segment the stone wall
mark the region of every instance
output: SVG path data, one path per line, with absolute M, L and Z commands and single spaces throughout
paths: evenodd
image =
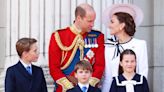
M 151 92 L 164 92 L 164 79 L 163 81 L 164 73 L 163 74 L 164 66 L 164 61 L 163 63 L 164 57 L 164 34 L 164 0 L 132 0 L 132 2 L 140 7 L 144 12 L 144 20 L 142 24 L 137 30 L 135 37 L 138 38 L 143 39 L 147 41 L 148 52 L 149 62 L 149 72 L 148 81 L 150 89 Z M 5 59 L 5 54 L 6 28 L 6 11 L 7 9 L 6 4 L 7 0 L 0 0 L 0 38 L 1 36 L 0 43 L 0 82 L 0 92 L 3 92 L 3 89 L 4 83 L 1 81 L 4 80 L 5 73 L 4 66 L 6 60 Z M 44 65 L 41 65 L 44 71 L 46 80 L 49 88 L 49 92 L 52 92 L 54 86 L 53 85 L 53 81 L 49 74 L 48 66 Z M 1 71 L 4 70 L 3 72 Z

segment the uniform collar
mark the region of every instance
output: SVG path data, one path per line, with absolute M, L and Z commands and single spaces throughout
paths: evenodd
M 80 34 L 82 30 L 76 27 L 74 23 L 70 28 L 72 32 L 76 34 Z

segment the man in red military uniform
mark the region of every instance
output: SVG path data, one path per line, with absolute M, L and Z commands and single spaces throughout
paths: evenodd
M 81 4 L 76 8 L 75 13 L 75 20 L 73 25 L 64 29 L 58 30 L 53 33 L 52 32 L 49 48 L 49 63 L 50 73 L 54 80 L 57 84 L 57 87 L 56 92 L 64 92 L 68 89 L 72 88 L 76 83 L 76 79 L 74 77 L 74 67 L 76 63 L 83 59 L 84 59 L 91 63 L 93 67 L 93 72 L 92 76 L 90 80 L 90 85 L 94 86 L 98 83 L 100 82 L 101 77 L 102 77 L 105 65 L 104 54 L 104 36 L 101 32 L 92 30 L 93 24 L 94 26 L 94 21 L 96 17 L 95 11 L 94 11 L 93 7 L 88 4 Z

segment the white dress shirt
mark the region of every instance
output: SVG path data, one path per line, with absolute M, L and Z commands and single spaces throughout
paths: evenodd
M 87 84 L 78 83 L 79 86 L 82 90 L 83 87 L 87 87 L 87 88 L 86 92 L 87 92 L 89 87 L 89 83 Z
M 32 71 L 32 64 L 27 64 L 23 62 L 24 61 L 20 59 L 20 61 L 24 67 L 26 69 L 29 65 L 31 68 Z

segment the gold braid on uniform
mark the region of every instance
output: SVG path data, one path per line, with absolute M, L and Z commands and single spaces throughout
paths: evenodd
M 63 70 L 68 67 L 73 59 L 78 48 L 80 49 L 80 60 L 82 60 L 84 56 L 84 42 L 83 37 L 79 34 L 77 34 L 73 41 L 71 45 L 69 46 L 68 47 L 63 45 L 62 43 L 59 35 L 58 32 L 55 32 L 55 38 L 57 43 L 59 47 L 63 52 L 62 53 L 62 58 L 61 65 L 65 59 L 67 55 L 67 52 L 73 49 L 72 53 L 66 64 L 60 68 Z M 64 55 L 64 50 L 66 53 L 66 55 Z
M 62 86 L 62 92 L 67 92 L 65 91 L 74 87 L 72 83 L 65 77 L 58 79 L 56 82 Z
M 97 83 L 101 82 L 99 81 L 101 80 L 95 77 L 91 77 L 89 80 L 89 83 L 90 85 L 95 87 Z

